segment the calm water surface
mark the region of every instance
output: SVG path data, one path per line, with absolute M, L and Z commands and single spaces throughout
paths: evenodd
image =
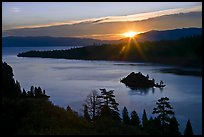
M 169 97 L 177 118 L 180 124 L 180 131 L 183 133 L 187 120 L 190 119 L 195 134 L 202 134 L 202 77 L 190 76 L 183 76 L 159 72 L 159 69 L 168 68 L 171 66 L 158 65 L 147 63 L 134 63 L 111 61 L 87 61 L 77 60 L 57 59 L 35 58 L 24 58 L 15 56 L 20 52 L 36 49 L 36 47 L 23 48 L 19 47 L 12 48 L 10 47 L 3 47 L 2 52 L 2 60 L 6 62 L 13 67 L 15 79 L 21 83 L 21 87 L 29 91 L 31 85 L 40 87 L 46 90 L 46 93 L 51 96 L 50 100 L 55 104 L 66 108 L 69 104 L 76 112 L 82 113 L 82 106 L 88 94 L 93 90 L 98 90 L 101 88 L 105 88 L 108 90 L 115 89 L 116 100 L 119 104 L 120 113 L 125 105 L 128 109 L 129 113 L 135 109 L 141 118 L 144 108 L 146 111 L 148 116 L 150 117 L 153 109 L 157 100 L 162 97 Z M 164 81 L 167 86 L 162 90 L 156 88 L 152 89 L 152 88 L 145 91 L 141 91 L 131 90 L 122 83 L 120 83 L 120 79 L 132 72 L 141 72 L 146 75 L 148 73 L 150 78 L 154 78 L 156 82 Z M 65 47 L 38 47 L 37 50 L 60 49 L 65 49 Z

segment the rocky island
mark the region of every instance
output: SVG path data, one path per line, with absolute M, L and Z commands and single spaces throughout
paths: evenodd
M 146 88 L 155 87 L 162 88 L 166 86 L 166 85 L 163 84 L 163 81 L 160 81 L 160 84 L 156 83 L 155 82 L 154 77 L 153 79 L 149 79 L 149 75 L 147 73 L 147 76 L 144 76 L 141 72 L 135 73 L 136 72 L 131 72 L 128 76 L 120 80 L 120 82 L 124 83 L 127 86 L 133 88 Z

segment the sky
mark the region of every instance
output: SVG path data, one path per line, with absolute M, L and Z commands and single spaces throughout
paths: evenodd
M 151 18 L 160 17 L 158 16 L 166 15 L 177 14 L 181 12 L 184 13 L 199 11 L 202 11 L 202 2 L 2 2 L 2 32 L 10 32 L 14 29 L 19 28 L 30 28 L 51 27 L 53 26 L 68 25 L 70 29 L 70 25 L 79 24 L 83 25 L 83 22 L 87 28 L 85 23 L 90 22 L 95 23 L 94 26 L 98 25 L 99 26 L 101 25 L 119 22 L 129 21 L 129 22 L 145 20 Z M 109 37 L 111 34 L 115 34 L 117 32 L 107 33 L 96 33 L 92 31 L 90 33 L 86 30 L 88 32 L 82 32 L 83 34 L 76 33 L 76 34 L 72 36 L 81 36 L 94 37 L 103 34 Z M 75 33 L 78 28 L 72 26 L 71 30 Z M 65 37 L 67 36 L 72 37 L 68 33 Z M 142 29 L 139 31 L 148 31 Z M 200 26 L 199 22 L 197 26 Z M 8 29 L 10 31 L 4 31 Z M 57 36 L 63 36 L 61 35 L 56 35 Z

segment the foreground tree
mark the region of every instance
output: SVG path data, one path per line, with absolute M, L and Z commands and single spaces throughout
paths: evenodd
M 142 124 L 143 128 L 146 128 L 147 126 L 148 121 L 145 109 L 143 111 L 142 120 Z
M 2 87 L 1 92 L 3 97 L 16 99 L 18 97 L 21 95 L 21 89 L 20 84 L 17 80 L 15 81 L 13 77 L 14 76 L 13 71 L 13 70 L 6 62 L 2 62 Z
M 122 115 L 123 123 L 129 125 L 130 123 L 130 119 L 127 108 L 125 106 L 122 112 Z
M 158 114 L 157 118 L 160 120 L 161 120 L 162 133 L 164 133 L 162 134 L 166 133 L 166 131 L 168 127 L 168 126 L 170 123 L 171 116 L 174 116 L 174 112 L 172 110 L 173 108 L 168 101 L 170 99 L 166 97 L 163 97 L 156 102 L 157 107 L 154 108 L 152 114 Z
M 184 133 L 184 135 L 193 135 L 193 131 L 190 120 L 188 120 L 186 126 Z
M 146 127 L 144 128 L 146 132 L 150 134 L 151 135 L 161 135 L 161 129 L 160 126 L 161 128 L 160 124 L 161 122 L 156 118 L 153 119 L 152 115 L 147 122 Z
M 131 112 L 131 115 L 130 124 L 137 127 L 140 127 L 140 122 L 139 117 L 136 111 L 135 110 Z
M 90 116 L 88 112 L 88 108 L 87 105 L 84 105 L 84 118 L 88 121 L 92 120 L 91 119 Z
M 101 104 L 101 116 L 109 116 L 113 117 L 113 119 L 117 120 L 121 120 L 120 115 L 119 117 L 119 112 L 118 105 L 120 105 L 116 102 L 114 93 L 113 92 L 114 90 L 105 91 L 107 90 L 105 89 L 100 89 L 101 91 L 101 96 L 98 97 L 102 99 Z
M 93 90 L 87 97 L 87 98 L 84 105 L 88 108 L 87 109 L 89 115 L 92 120 L 93 120 L 100 115 L 100 110 L 101 98 L 100 100 L 99 95 L 97 91 L 95 90 Z
M 24 90 L 23 88 L 22 97 L 26 97 L 27 95 L 26 90 L 25 92 L 25 88 Z
M 169 127 L 169 135 L 180 135 L 179 128 L 179 124 L 176 118 L 176 117 L 173 116 L 170 120 Z

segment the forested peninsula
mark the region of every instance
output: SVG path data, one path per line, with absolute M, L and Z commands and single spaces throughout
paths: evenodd
M 202 35 L 197 36 L 193 36 L 181 38 L 177 40 L 167 40 L 155 41 L 137 42 L 136 38 L 129 39 L 129 41 L 123 43 L 117 44 L 105 44 L 98 46 L 89 46 L 77 48 L 74 48 L 66 50 L 61 50 L 39 51 L 33 50 L 31 51 L 20 53 L 16 56 L 21 57 L 32 57 L 51 58 L 68 59 L 91 60 L 121 61 L 140 62 L 148 62 L 166 64 L 184 66 L 202 67 Z

